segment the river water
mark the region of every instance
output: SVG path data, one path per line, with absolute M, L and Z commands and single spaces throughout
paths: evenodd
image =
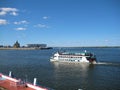
M 55 49 L 45 50 L 0 50 L 0 72 L 4 74 L 8 75 L 9 71 L 12 71 L 14 76 L 15 77 L 19 79 L 20 78 L 23 80 L 25 80 L 32 83 L 33 82 L 33 78 L 37 78 L 37 84 L 40 85 L 55 89 L 56 90 L 120 90 L 120 48 L 53 48 Z M 84 64 L 64 63 L 54 63 L 49 61 L 51 56 L 57 51 L 63 49 L 61 50 L 72 51 L 80 51 L 87 50 L 94 53 L 96 55 L 98 63 L 94 65 Z

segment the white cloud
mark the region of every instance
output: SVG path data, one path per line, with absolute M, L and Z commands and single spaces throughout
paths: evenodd
M 45 20 L 49 18 L 50 17 L 44 16 L 43 19 L 45 19 Z
M 18 14 L 19 13 L 13 12 L 11 12 L 10 15 L 17 16 Z
M 108 42 L 110 41 L 106 39 L 106 40 L 103 41 Z
M 0 16 L 2 16 L 8 14 L 15 16 L 19 15 L 18 14 L 17 11 L 19 10 L 15 8 L 9 8 L 3 7 L 5 8 L 0 8 Z
M 26 30 L 26 28 L 20 27 L 19 28 L 15 28 L 15 30 L 20 31 Z
M 19 11 L 15 8 L 0 8 L 0 10 L 8 12 L 11 11 Z
M 4 25 L 8 24 L 7 20 L 3 19 L 0 19 L 0 25 Z
M 0 16 L 6 15 L 7 13 L 8 12 L 2 11 L 0 11 Z
M 30 23 L 25 20 L 17 22 L 14 22 L 14 24 L 18 25 L 22 24 L 26 24 Z
M 45 28 L 49 28 L 47 25 L 43 24 L 36 24 L 38 25 L 34 25 L 34 27 Z

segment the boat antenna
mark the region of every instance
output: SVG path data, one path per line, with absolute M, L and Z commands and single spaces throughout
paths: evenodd
M 85 54 L 87 51 L 88 50 L 85 50 Z
M 9 71 L 9 77 L 12 77 L 12 71 Z
M 37 79 L 38 78 L 34 78 L 33 86 L 34 84 L 36 87 Z

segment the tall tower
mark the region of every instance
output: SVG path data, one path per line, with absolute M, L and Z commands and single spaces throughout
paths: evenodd
M 13 46 L 15 48 L 19 48 L 20 46 L 20 44 L 18 42 L 17 40 Z

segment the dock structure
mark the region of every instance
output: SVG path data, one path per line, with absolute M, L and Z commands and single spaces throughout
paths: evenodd
M 0 73 L 0 87 L 5 88 L 5 90 L 49 90 L 49 89 L 38 86 L 37 87 L 35 83 L 35 85 L 21 81 L 20 79 L 18 80 L 9 76 L 4 75 Z M 36 81 L 35 80 L 35 82 L 36 82 Z

